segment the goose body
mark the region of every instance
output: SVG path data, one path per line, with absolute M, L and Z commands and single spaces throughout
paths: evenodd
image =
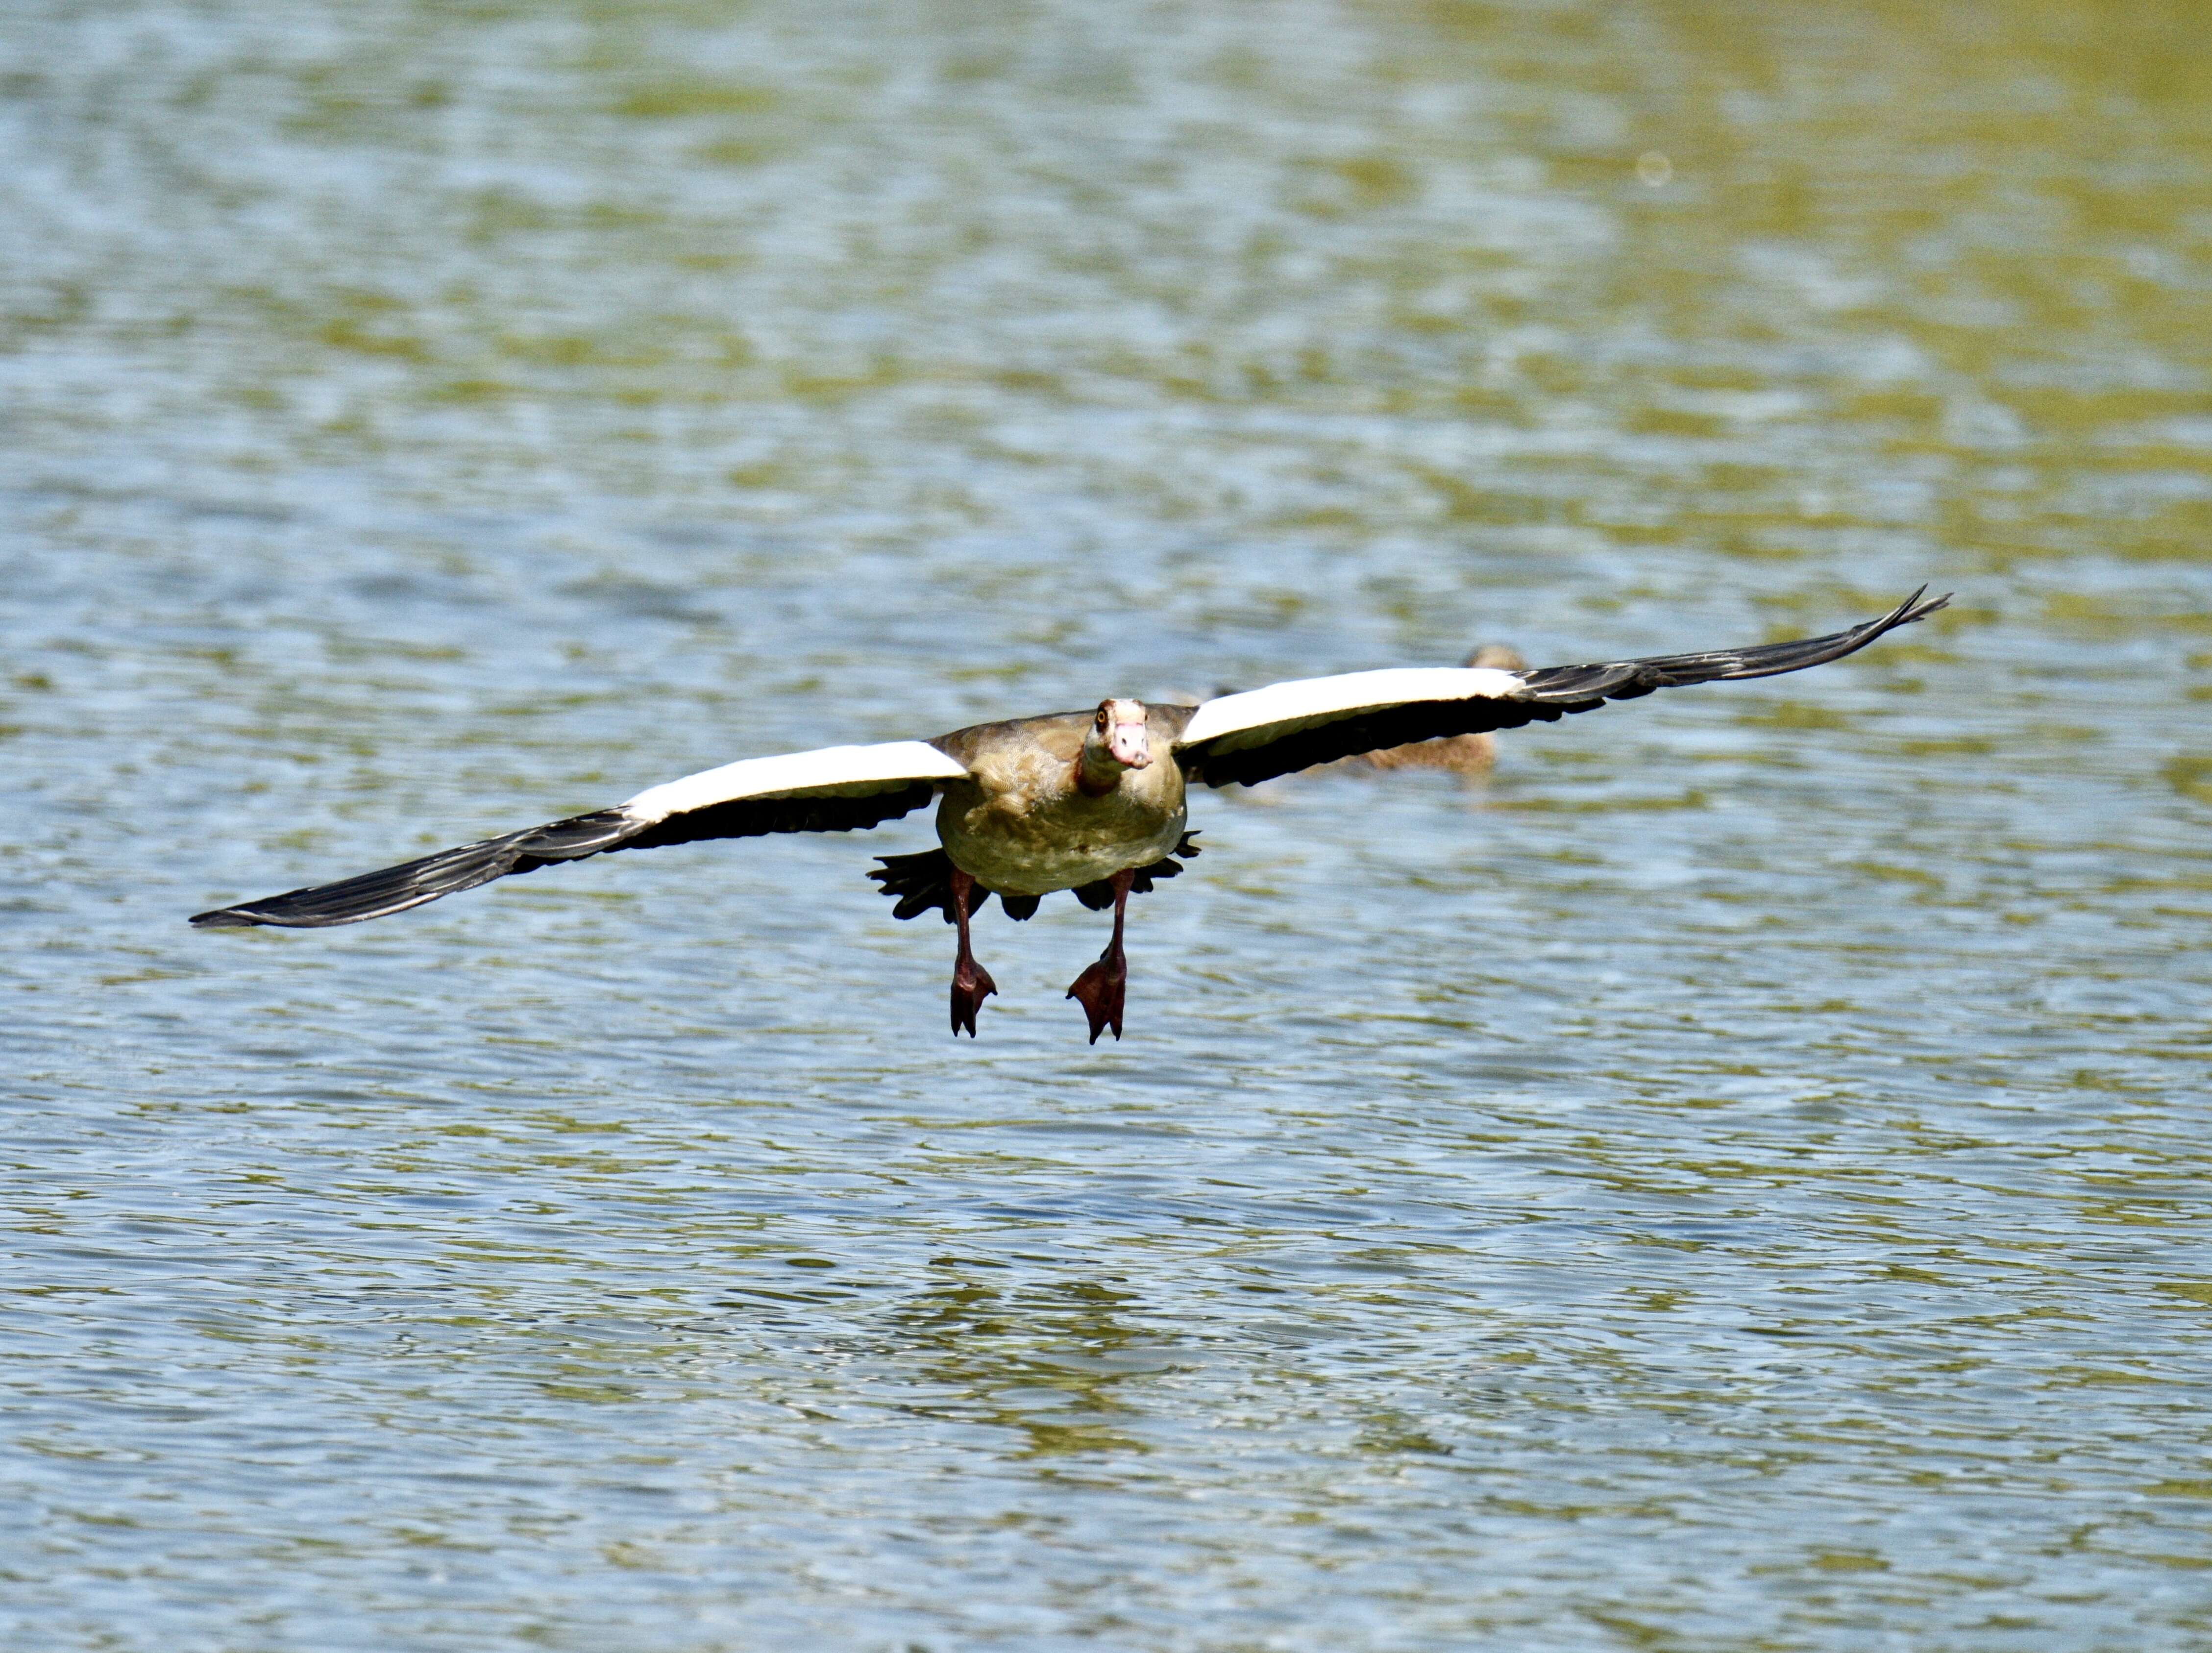
M 1286 682 L 1186 707 L 1109 698 L 1092 710 L 982 724 L 934 738 L 747 759 L 647 789 L 621 805 L 469 844 L 366 875 L 195 915 L 194 926 L 324 927 L 388 915 L 495 879 L 605 853 L 783 832 L 857 830 L 906 815 L 937 799 L 939 851 L 887 858 L 872 873 L 907 919 L 934 906 L 959 930 L 951 1006 L 953 1029 L 975 1033 L 976 1011 L 996 988 L 972 956 L 969 921 L 994 893 L 1011 918 L 1027 919 L 1043 896 L 1072 889 L 1087 906 L 1114 908 L 1112 940 L 1068 991 L 1085 1006 L 1093 1042 L 1108 1027 L 1121 1036 L 1126 974 L 1122 942 L 1127 901 L 1197 853 L 1188 830 L 1189 784 L 1245 785 L 1351 757 L 1438 748 L 1686 684 L 1777 675 L 1838 659 L 1946 605 L 1923 590 L 1886 615 L 1836 635 L 1753 647 L 1535 670 L 1483 663 L 1453 668 L 1395 668 Z
M 941 738 L 935 745 L 964 764 L 966 775 L 946 784 L 936 817 L 938 836 L 949 859 L 989 890 L 1005 894 L 1039 896 L 1109 878 L 1118 872 L 1160 861 L 1181 843 L 1188 823 L 1185 775 L 1173 752 L 1164 708 L 1145 708 L 1149 763 L 1125 772 L 1117 785 L 1091 796 L 1076 779 L 1081 751 L 1095 724 L 1096 713 L 1067 714 L 980 726 Z

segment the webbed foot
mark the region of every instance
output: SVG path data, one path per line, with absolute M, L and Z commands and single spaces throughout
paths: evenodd
M 1100 1034 L 1110 1027 L 1117 1041 L 1121 1038 L 1127 980 L 1127 959 L 1116 950 L 1111 950 L 1084 970 L 1069 988 L 1066 995 L 1081 1002 L 1090 1025 L 1090 1042 L 1094 1044 Z
M 999 991 L 988 972 L 971 957 L 963 959 L 956 965 L 951 988 L 951 1024 L 955 1036 L 964 1030 L 971 1038 L 976 1036 L 976 1015 L 985 999 Z

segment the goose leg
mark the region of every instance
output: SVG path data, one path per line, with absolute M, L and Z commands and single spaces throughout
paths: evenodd
M 1123 950 L 1124 914 L 1135 871 L 1125 870 L 1113 875 L 1110 881 L 1115 893 L 1114 923 L 1110 941 L 1098 960 L 1087 968 L 1070 987 L 1066 996 L 1081 1001 L 1090 1024 L 1090 1042 L 1093 1043 L 1109 1025 L 1117 1041 L 1121 1038 L 1127 963 Z
M 955 1036 L 964 1028 L 972 1039 L 976 1034 L 975 1017 L 985 999 L 997 992 L 994 981 L 973 957 L 970 945 L 970 901 L 975 882 L 972 877 L 955 867 L 951 875 L 952 914 L 957 930 L 957 949 L 951 992 L 951 1023 Z

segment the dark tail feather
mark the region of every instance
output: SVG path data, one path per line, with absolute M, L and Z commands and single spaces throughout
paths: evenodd
M 893 915 L 896 920 L 910 920 L 933 908 L 942 909 L 945 922 L 952 922 L 950 883 L 952 866 L 944 849 L 940 848 L 911 854 L 884 857 L 866 875 L 878 882 L 883 894 L 897 901 Z M 1194 833 L 1187 833 L 1170 856 L 1138 870 L 1131 886 L 1133 893 L 1149 893 L 1155 879 L 1172 878 L 1183 871 L 1177 858 L 1192 859 L 1200 853 Z M 1112 905 L 1111 883 L 1103 880 L 1077 888 L 1073 894 L 1093 910 Z M 999 894 L 1008 917 L 1024 921 L 1035 914 L 1041 897 Z M 970 903 L 971 913 L 980 912 L 992 892 L 977 884 Z
M 346 879 L 191 916 L 191 924 L 199 927 L 320 927 L 361 921 L 393 914 L 514 874 L 527 873 L 551 862 L 578 859 L 616 847 L 637 830 L 635 822 L 610 809 L 450 849 L 411 862 Z
M 1194 842 L 1196 833 L 1187 833 L 1169 857 L 1137 870 L 1130 885 L 1132 895 L 1151 893 L 1155 879 L 1164 880 L 1178 877 L 1184 869 L 1176 858 L 1194 859 L 1202 851 Z M 1113 906 L 1114 894 L 1110 880 L 1100 880 L 1077 888 L 1073 891 L 1085 906 L 1092 910 L 1103 910 Z
M 900 921 L 914 919 L 933 907 L 942 909 L 945 922 L 954 922 L 951 893 L 951 861 L 942 848 L 909 854 L 882 857 L 878 866 L 869 870 L 867 876 L 878 882 L 883 894 L 897 901 L 893 917 Z M 970 914 L 981 911 L 992 892 L 977 885 L 970 897 Z
M 1797 671 L 1852 654 L 1889 631 L 1946 607 L 1950 594 L 1923 601 L 1924 586 L 1887 615 L 1836 634 L 1771 645 L 1595 665 L 1555 667 L 1519 672 L 1536 700 L 1584 703 L 1568 709 L 1584 709 L 1599 701 L 1634 698 L 1662 688 L 1718 680 L 1759 678 Z

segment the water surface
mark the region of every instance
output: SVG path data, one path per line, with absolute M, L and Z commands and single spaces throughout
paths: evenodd
M 23 1648 L 192 1649 L 2142 1649 L 2212 1642 L 2205 921 L 2212 914 L 2212 65 L 2185 5 L 1367 5 L 201 4 L 14 5 L 0 50 L 0 772 L 6 775 L 0 1626 Z M 356 930 L 194 934 L 184 915 L 592 806 L 729 758 L 1140 696 L 1457 656 L 1496 638 L 1547 664 L 1802 635 L 1863 618 L 1925 580 L 1960 594 L 1948 614 L 1817 674 L 1668 695 L 1506 738 L 1491 779 L 1310 777 L 1200 803 L 1205 860 L 1133 909 L 1128 1040 L 1092 1050 L 1062 989 L 1104 938 L 1072 901 L 978 937 L 1002 987 L 972 1048 L 944 1034 L 948 932 L 891 921 L 863 867 L 931 841 L 924 817 L 862 837 L 691 847 L 548 872 Z

